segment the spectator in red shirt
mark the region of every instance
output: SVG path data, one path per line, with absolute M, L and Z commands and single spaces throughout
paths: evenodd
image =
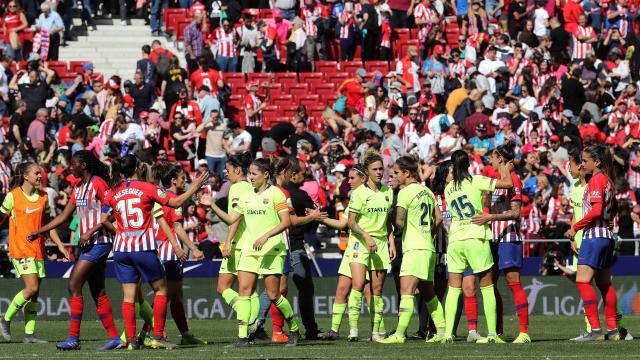
M 189 79 L 190 84 L 192 87 L 192 93 L 195 94 L 198 92 L 195 90 L 204 86 L 208 88 L 212 96 L 216 96 L 219 89 L 222 89 L 224 85 L 223 80 L 222 73 L 210 67 L 204 56 L 201 56 L 198 60 L 199 69 L 192 73 Z
M 586 144 L 590 144 L 599 143 L 605 140 L 605 136 L 592 121 L 592 115 L 587 111 L 582 111 L 580 114 L 580 124 L 578 127 L 582 141 Z
M 364 99 L 365 89 L 362 85 L 367 74 L 364 68 L 357 69 L 355 78 L 348 79 L 343 82 L 338 89 L 338 96 L 346 96 L 346 108 L 355 107 L 358 102 Z

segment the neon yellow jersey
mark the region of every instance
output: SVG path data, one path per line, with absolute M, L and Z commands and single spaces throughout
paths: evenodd
M 435 212 L 435 197 L 429 188 L 416 182 L 405 187 L 399 191 L 397 199 L 397 207 L 405 208 L 405 223 L 403 231 L 402 246 L 403 252 L 411 250 L 427 250 L 435 252 L 435 249 L 431 233 Z
M 277 226 L 280 222 L 279 213 L 289 211 L 285 194 L 277 186 L 270 186 L 260 194 L 253 193 L 249 196 L 245 196 L 238 202 L 238 206 L 235 210 L 244 216 L 245 223 L 251 225 L 246 227 L 246 236 L 243 240 L 241 250 L 246 251 L 250 255 L 283 255 L 285 252 L 285 241 L 283 232 L 270 238 L 263 246 L 260 250 L 254 250 L 253 245 L 256 240 L 270 230 Z
M 228 203 L 227 212 L 229 214 L 238 208 L 239 203 L 246 194 L 254 194 L 255 192 L 253 187 L 246 181 L 241 181 L 230 186 L 228 197 Z M 238 228 L 232 240 L 231 249 L 241 249 L 243 244 L 247 239 L 246 222 L 244 217 L 240 221 Z
M 393 205 L 393 190 L 386 185 L 382 185 L 379 191 L 374 191 L 365 184 L 360 186 L 352 192 L 349 204 L 349 212 L 357 214 L 356 220 L 359 227 L 377 241 L 387 241 L 387 219 Z M 365 245 L 365 242 L 360 235 L 350 232 L 350 242 L 352 237 Z
M 482 197 L 483 193 L 495 190 L 495 179 L 477 175 L 465 180 L 457 187 L 453 181 L 448 184 L 445 189 L 445 199 L 452 218 L 449 234 L 448 243 L 470 239 L 492 239 L 492 232 L 489 224 L 481 225 L 476 225 L 471 222 L 471 218 L 476 214 L 482 213 L 483 209 Z
M 578 179 L 573 185 L 571 192 L 571 197 L 570 201 L 573 208 L 573 213 L 574 223 L 579 221 L 584 217 L 583 210 L 583 201 L 584 193 L 586 188 L 586 184 L 582 185 Z M 581 244 L 583 236 L 583 230 L 579 230 L 575 235 L 576 246 L 579 248 Z

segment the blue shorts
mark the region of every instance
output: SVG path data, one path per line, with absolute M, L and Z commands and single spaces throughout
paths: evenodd
M 163 264 L 167 280 L 182 281 L 183 279 L 183 262 L 176 260 L 172 260 L 168 261 L 164 261 Z
M 116 279 L 122 284 L 127 283 L 136 283 L 141 279 L 148 283 L 159 279 L 165 277 L 164 269 L 157 255 L 157 251 L 144 251 L 142 252 L 115 252 L 113 257 L 115 264 Z
M 611 267 L 614 262 L 614 256 L 615 240 L 608 238 L 584 238 L 579 250 L 577 265 L 587 265 L 596 269 L 606 269 Z
M 106 261 L 107 258 L 112 248 L 112 243 L 101 243 L 97 244 L 93 244 L 82 248 L 82 252 L 78 260 L 85 260 L 91 262 L 95 264 Z
M 284 264 L 283 275 L 286 275 L 290 273 L 291 271 L 291 264 L 290 251 L 288 250 L 287 249 Z
M 491 245 L 494 262 L 498 267 L 498 270 L 503 270 L 513 268 L 521 268 L 523 261 L 523 246 L 522 242 L 492 242 Z

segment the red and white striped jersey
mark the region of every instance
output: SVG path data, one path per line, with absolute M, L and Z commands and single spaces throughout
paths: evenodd
M 525 57 L 526 58 L 522 58 L 518 64 L 515 75 L 510 76 L 510 81 L 509 85 L 512 90 L 518 83 L 519 78 L 522 71 L 525 67 L 531 67 L 534 74 L 536 71 L 536 67 L 534 63 L 530 59 Z M 507 61 L 506 65 L 509 69 L 514 66 L 515 60 L 512 56 Z
M 548 73 L 544 74 L 540 73 L 534 78 L 534 84 L 535 86 L 540 88 L 545 84 L 547 80 L 554 76 L 552 73 Z
M 581 41 L 578 39 L 580 38 L 588 36 L 589 38 L 598 39 L 594 30 L 591 26 L 578 26 L 575 30 L 573 34 L 573 46 L 572 59 L 582 59 L 586 58 L 587 53 L 593 49 L 592 43 Z
M 318 18 L 322 16 L 322 9 L 316 6 L 312 11 L 307 8 L 302 9 L 302 15 L 305 22 L 305 28 L 307 36 L 315 37 L 317 34 L 317 27 L 315 22 Z
M 634 189 L 640 189 L 640 172 L 633 169 L 638 167 L 640 162 L 640 158 L 635 158 L 637 159 L 631 160 L 629 169 L 627 173 L 627 178 L 631 188 Z
M 637 201 L 635 193 L 631 189 L 627 189 L 627 191 L 623 192 L 618 192 L 615 196 L 616 201 L 627 201 L 630 205 L 631 206 L 635 206 L 637 203 Z
M 592 203 L 601 202 L 603 207 L 601 216 L 590 222 L 584 227 L 583 239 L 596 238 L 612 238 L 612 234 L 608 225 L 612 222 L 616 215 L 615 198 L 611 182 L 605 173 L 599 173 L 592 176 L 587 185 L 583 199 L 583 218 L 587 216 L 592 209 Z
M 340 30 L 340 39 L 347 39 L 351 36 L 350 31 L 351 33 L 351 28 L 354 22 L 354 20 L 353 15 L 349 13 L 344 12 L 339 15 L 339 21 L 341 21 Z M 344 22 L 344 24 L 341 23 Z
M 391 28 L 389 20 L 384 20 L 381 27 L 381 37 L 380 46 L 382 47 L 391 48 Z
M 249 116 L 249 111 L 255 111 L 262 103 L 259 97 L 251 94 L 247 94 L 245 98 L 245 126 L 256 127 L 262 127 L 263 123 L 263 116 L 262 111 L 255 113 L 252 117 Z
M 86 233 L 91 229 L 101 223 L 101 216 L 103 208 L 105 204 L 105 198 L 109 192 L 110 188 L 106 182 L 101 178 L 97 176 L 92 176 L 88 182 L 84 183 L 80 183 L 74 187 L 70 199 L 71 203 L 75 205 L 78 218 L 78 229 L 80 236 Z M 93 234 L 92 239 L 92 243 L 111 243 L 112 239 L 105 229 L 101 229 Z
M 10 181 L 12 173 L 12 172 L 11 168 L 2 161 L 0 161 L 0 188 L 1 194 L 5 195 L 9 193 L 10 189 Z
M 620 124 L 624 123 L 623 119 L 628 115 L 628 124 L 634 124 L 638 123 L 638 117 L 632 112 L 628 111 L 625 113 L 623 113 L 618 110 L 610 114 L 608 120 L 608 125 L 611 130 L 612 128 L 612 134 L 621 130 Z
M 527 234 L 533 234 L 537 235 L 541 233 L 542 227 L 542 213 L 539 207 L 534 204 L 531 209 L 528 216 L 523 219 L 523 227 Z
M 467 69 L 471 67 L 472 65 L 469 61 L 464 59 L 460 59 L 458 62 L 449 64 L 449 72 L 452 74 L 458 75 L 459 77 L 463 77 L 467 74 Z
M 189 228 L 189 227 L 200 223 L 200 222 L 196 216 L 190 216 L 188 215 L 183 218 L 183 225 L 185 228 Z M 199 242 L 199 236 L 198 238 L 199 233 L 196 227 L 186 231 L 187 235 L 189 238 L 191 242 L 195 243 Z
M 422 43 L 433 26 L 433 24 L 437 21 L 439 17 L 437 12 L 432 8 L 426 5 L 422 1 L 414 8 L 414 17 L 417 21 L 419 19 L 427 22 L 419 28 L 421 29 L 418 34 L 418 40 Z
M 469 174 L 473 176 L 476 175 L 482 175 L 482 171 L 484 167 L 481 158 L 473 156 L 471 156 L 470 159 Z
M 106 119 L 100 126 L 99 131 L 99 135 L 100 139 L 105 143 L 109 143 L 108 142 L 111 137 L 113 133 L 114 127 L 114 123 L 115 125 L 114 119 Z
M 117 227 L 113 250 L 115 252 L 135 252 L 156 250 L 155 231 L 153 227 L 153 221 L 152 210 L 155 202 L 161 205 L 166 205 L 169 199 L 166 193 L 158 187 L 149 183 L 134 179 L 125 181 L 109 193 L 106 197 L 104 203 L 112 209 L 116 219 Z M 110 211 L 103 206 L 103 212 Z
M 231 29 L 229 33 L 225 32 L 222 27 L 218 27 L 214 33 L 214 45 L 216 56 L 229 57 L 237 57 L 237 45 L 239 38 L 238 34 L 235 29 Z
M 409 120 L 405 120 L 400 127 L 398 135 L 402 138 L 403 146 L 406 153 L 412 148 L 411 144 L 417 145 L 419 138 L 415 125 Z
M 176 235 L 175 230 L 175 223 L 182 220 L 182 213 L 180 208 L 176 209 L 166 206 L 161 206 L 156 204 L 154 209 L 153 216 L 156 219 L 162 217 L 166 222 L 174 236 Z M 177 261 L 178 258 L 166 234 L 161 229 L 157 231 L 157 236 L 156 241 L 161 242 L 158 248 L 158 256 L 161 261 Z M 173 191 L 165 190 L 168 200 L 177 196 Z M 182 241 L 176 236 L 176 239 L 180 245 Z
M 511 202 L 520 201 L 522 200 L 522 182 L 516 173 L 512 171 L 511 175 L 514 187 L 510 189 L 495 189 L 492 195 L 491 208 L 491 214 L 501 214 L 507 211 L 511 210 Z M 493 221 L 492 224 L 493 240 L 497 242 L 516 242 L 521 241 L 520 224 L 520 219 L 515 220 L 509 220 Z
M 525 140 L 525 143 L 531 142 L 530 135 L 531 131 L 535 129 L 538 131 L 540 142 L 546 143 L 548 139 L 552 134 L 551 128 L 548 123 L 545 119 L 540 119 L 539 125 L 535 126 L 534 125 L 531 120 L 527 119 L 521 125 L 516 132 L 518 136 L 523 136 Z

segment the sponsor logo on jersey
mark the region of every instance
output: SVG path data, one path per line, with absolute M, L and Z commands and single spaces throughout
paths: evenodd
M 160 198 L 164 198 L 163 199 L 167 197 L 166 193 L 163 190 L 159 189 L 157 190 L 157 194 Z
M 266 210 L 247 210 L 247 214 L 252 215 L 264 215 L 266 214 Z
M 77 199 L 76 202 L 76 206 L 79 207 L 86 207 L 88 204 L 88 200 L 86 199 Z

